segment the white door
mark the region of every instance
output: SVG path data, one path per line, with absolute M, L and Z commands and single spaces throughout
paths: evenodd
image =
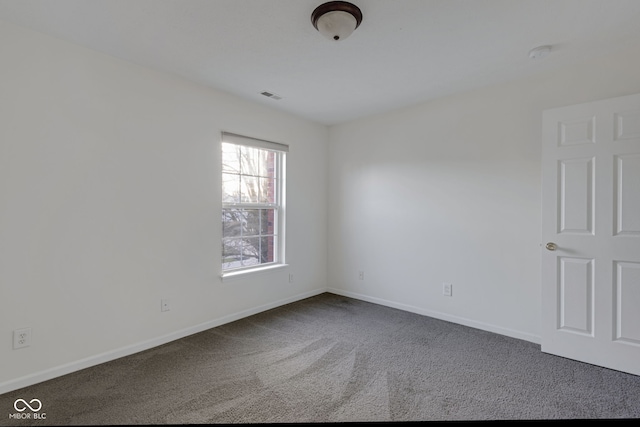
M 640 94 L 588 103 L 546 110 L 543 114 L 542 183 L 542 298 L 541 351 L 633 374 L 640 375 Z

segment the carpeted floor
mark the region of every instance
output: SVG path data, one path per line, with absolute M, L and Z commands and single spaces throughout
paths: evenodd
M 640 377 L 541 353 L 539 345 L 342 296 L 325 293 L 193 335 L 162 346 L 9 393 L 0 396 L 0 412 L 13 412 L 13 402 L 19 398 L 39 398 L 47 421 L 7 420 L 5 414 L 0 414 L 7 425 L 61 425 L 291 423 L 387 421 L 640 419 Z

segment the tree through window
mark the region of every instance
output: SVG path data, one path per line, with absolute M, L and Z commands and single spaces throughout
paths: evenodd
M 284 257 L 282 240 L 284 228 L 283 193 L 284 161 L 288 146 L 227 133 L 223 133 L 222 150 L 222 271 L 241 269 L 247 269 L 268 264 L 283 263 Z

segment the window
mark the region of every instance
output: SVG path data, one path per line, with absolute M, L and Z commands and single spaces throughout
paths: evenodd
M 222 140 L 222 273 L 255 269 L 259 267 L 284 263 L 284 197 L 285 155 L 289 146 L 223 132 Z

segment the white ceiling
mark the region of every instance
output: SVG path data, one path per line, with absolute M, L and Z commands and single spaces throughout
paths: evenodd
M 640 0 L 350 0 L 363 11 L 363 23 L 349 38 L 335 43 L 320 35 L 310 23 L 311 12 L 324 0 L 0 0 L 0 19 L 11 22 L 136 63 L 180 75 L 194 81 L 328 125 L 411 105 L 458 92 L 526 76 L 577 62 L 615 50 L 637 46 L 640 55 Z M 548 44 L 553 46 L 552 54 L 541 60 L 530 60 L 527 54 L 531 48 Z M 284 98 L 276 101 L 259 94 L 268 90 Z

